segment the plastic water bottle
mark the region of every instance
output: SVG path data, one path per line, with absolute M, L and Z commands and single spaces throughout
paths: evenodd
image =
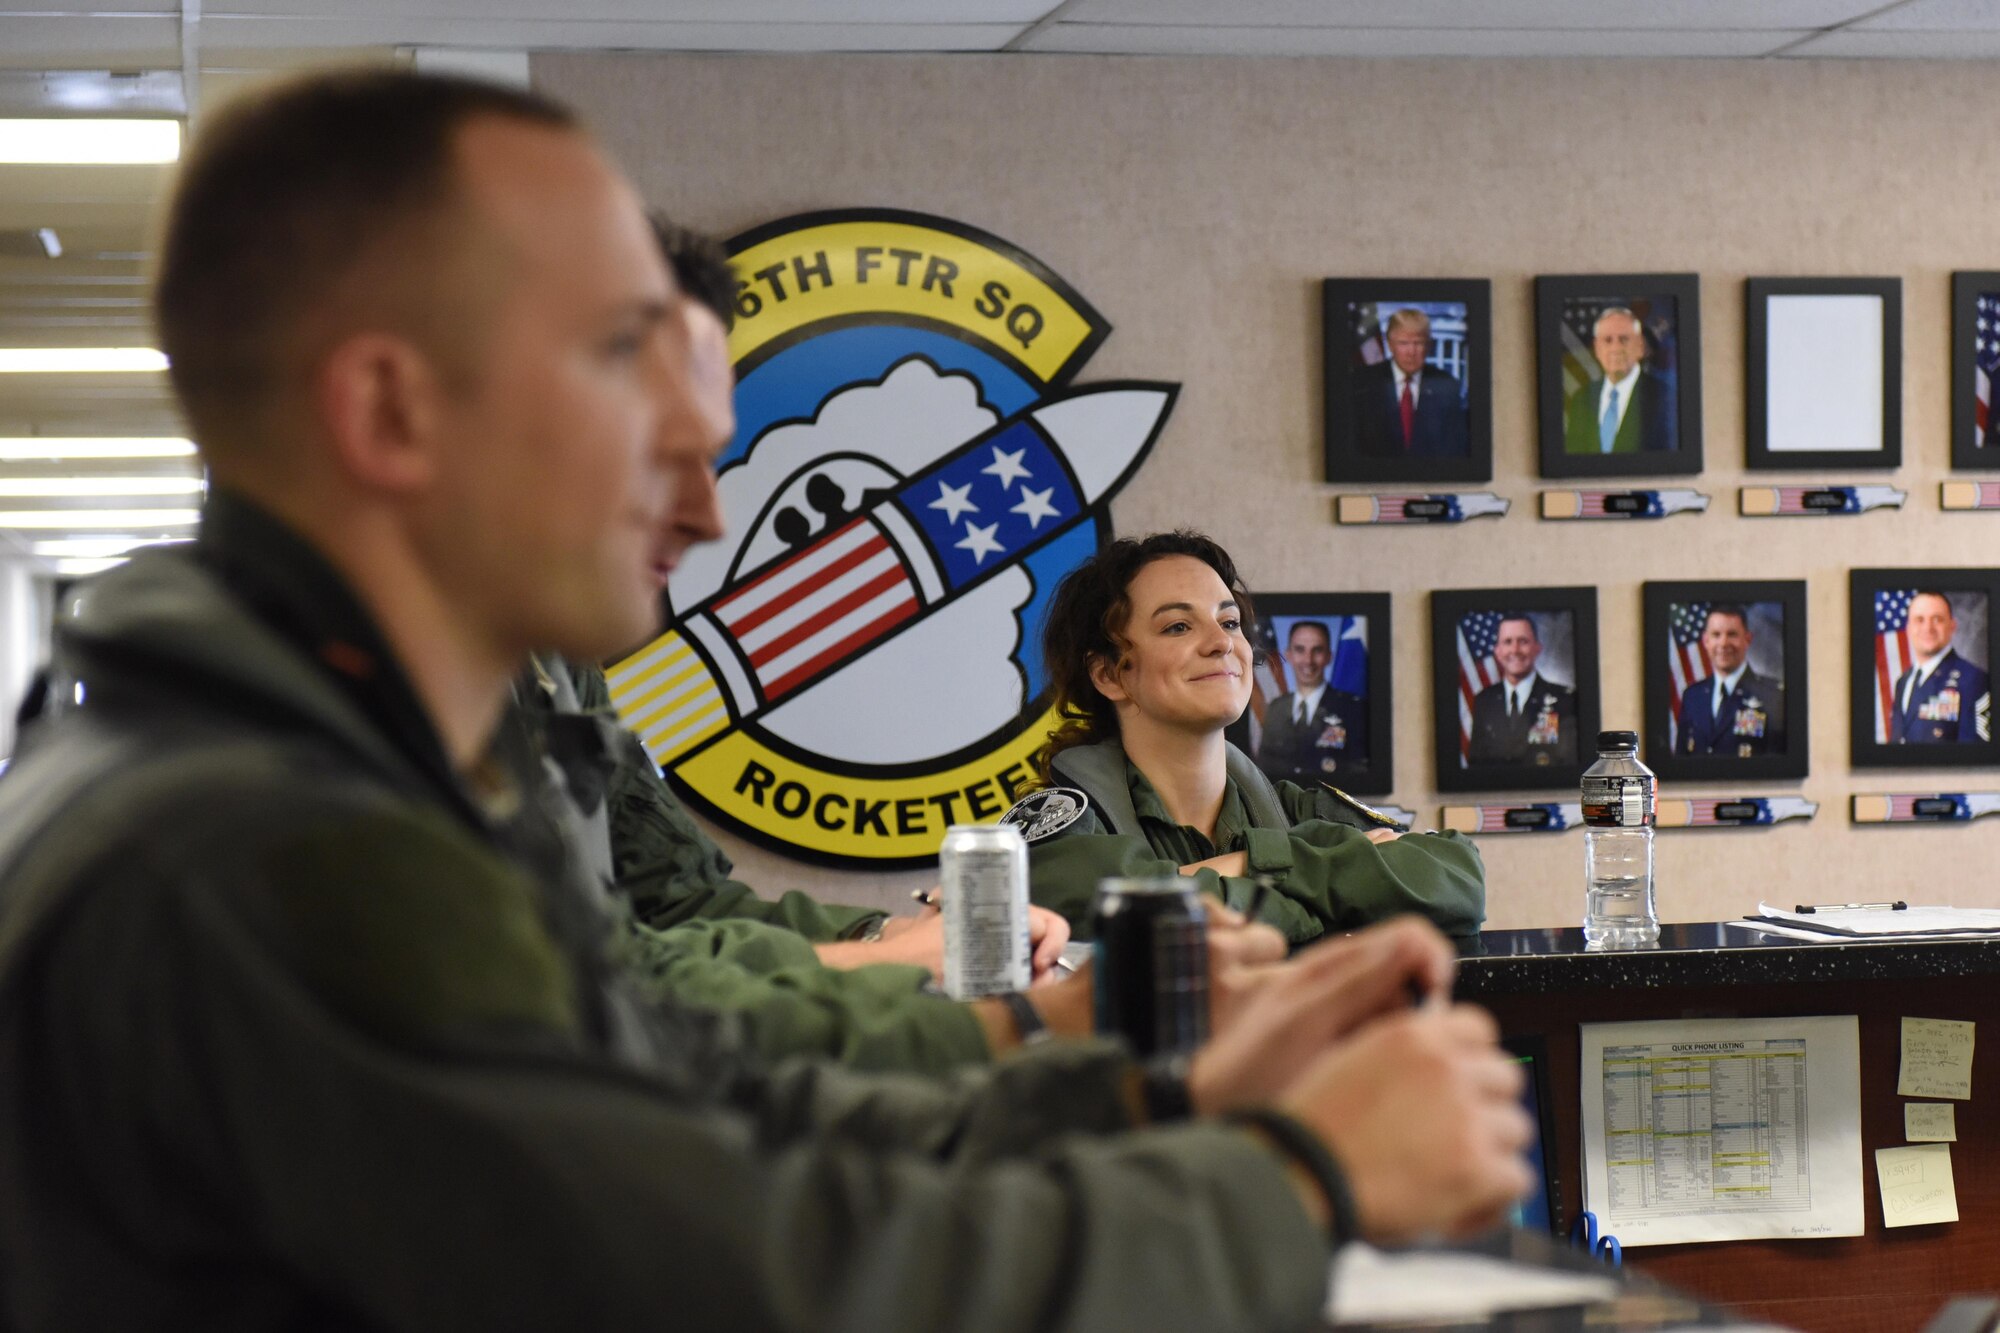
M 1633 731 L 1602 731 L 1598 735 L 1599 757 L 1581 779 L 1581 803 L 1585 826 L 1587 901 L 1583 925 L 1586 942 L 1598 948 L 1629 948 L 1655 943 L 1660 933 L 1654 898 L 1653 849 L 1657 797 L 1655 776 L 1636 756 L 1638 737 Z

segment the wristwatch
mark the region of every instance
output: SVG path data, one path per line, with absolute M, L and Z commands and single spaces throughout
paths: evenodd
M 1188 1084 L 1191 1062 L 1186 1054 L 1177 1053 L 1152 1057 L 1143 1064 L 1140 1088 L 1148 1119 L 1151 1123 L 1160 1124 L 1183 1121 L 1192 1117 L 1193 1109 Z
M 1025 1046 L 1049 1039 L 1050 1035 L 1045 1022 L 1030 1000 L 1022 992 L 1010 991 L 996 996 L 1007 1008 L 1014 1020 L 1020 1042 Z

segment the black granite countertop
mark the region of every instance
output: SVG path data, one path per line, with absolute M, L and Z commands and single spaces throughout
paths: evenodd
M 2000 938 L 1930 941 L 1817 942 L 1761 933 L 1732 923 L 1679 923 L 1663 925 L 1657 948 L 1596 952 L 1587 950 L 1580 928 L 1484 931 L 1477 941 L 1463 944 L 1456 993 L 1463 997 L 1606 987 L 1670 988 L 1674 987 L 2000 975 Z

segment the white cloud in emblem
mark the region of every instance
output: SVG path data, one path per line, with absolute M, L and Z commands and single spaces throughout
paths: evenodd
M 976 743 L 1017 716 L 1023 703 L 1023 679 L 1011 659 L 1020 635 L 1016 611 L 1030 599 L 1033 584 L 1018 565 L 998 575 L 761 717 L 758 723 L 774 735 L 829 759 L 867 765 L 923 762 Z
M 690 607 L 721 591 L 734 570 L 747 574 L 788 549 L 776 530 L 774 517 L 788 506 L 816 521 L 819 513 L 805 501 L 805 488 L 815 475 L 824 475 L 839 485 L 849 508 L 858 507 L 864 491 L 894 486 L 998 422 L 998 414 L 981 402 L 977 382 L 967 374 L 941 372 L 928 362 L 914 357 L 898 364 L 880 383 L 853 386 L 831 393 L 811 422 L 792 421 L 772 427 L 754 441 L 743 458 L 720 473 L 718 485 L 727 534 L 722 541 L 688 551 L 668 586 L 672 606 Z

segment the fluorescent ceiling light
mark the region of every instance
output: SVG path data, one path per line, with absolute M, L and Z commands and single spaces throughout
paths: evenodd
M 125 563 L 124 557 L 103 557 L 101 558 L 72 558 L 60 559 L 53 562 L 54 573 L 61 577 L 80 577 L 95 574 Z
M 98 476 L 76 477 L 0 477 L 0 497 L 133 496 L 155 496 L 200 494 L 205 488 L 205 480 L 198 476 Z
M 182 544 L 192 539 L 121 534 L 94 537 L 45 539 L 31 542 L 32 554 L 45 557 L 101 558 L 124 555 L 136 549 L 153 545 Z
M 172 119 L 67 118 L 40 118 L 32 119 L 0 119 L 0 164 L 167 164 L 179 160 L 182 127 Z
M 148 529 L 192 526 L 199 521 L 200 510 L 189 508 L 164 509 L 80 509 L 0 511 L 0 528 L 51 530 L 99 528 Z
M 166 370 L 167 360 L 163 353 L 151 348 L 133 348 L 102 347 L 98 348 L 0 348 L 0 373 L 60 373 L 155 372 Z
M 193 455 L 196 451 L 192 442 L 184 438 L 151 437 L 0 437 L 0 461 L 57 461 L 73 459 L 116 459 L 181 457 Z

